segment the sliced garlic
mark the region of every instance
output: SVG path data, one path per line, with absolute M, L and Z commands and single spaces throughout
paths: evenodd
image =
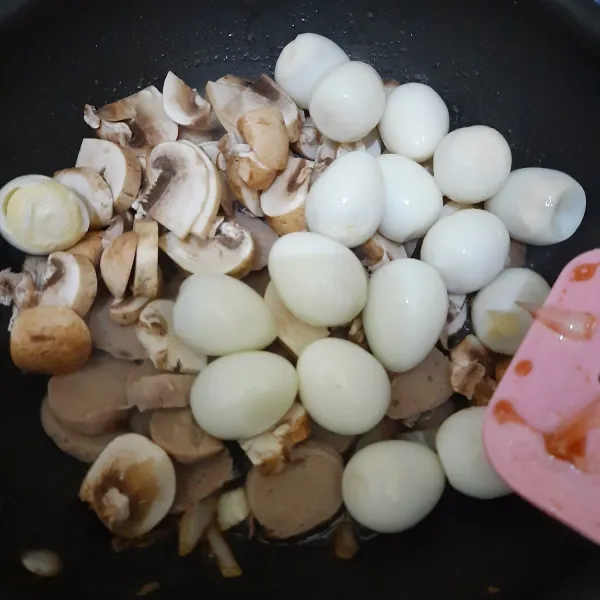
M 48 177 L 37 175 L 29 175 L 14 179 L 0 190 L 0 232 L 9 244 L 29 254 L 48 254 L 55 251 L 67 249 L 75 244 L 82 238 L 89 228 L 89 214 L 83 201 L 72 191 Z
M 108 444 L 87 473 L 80 489 L 79 496 L 82 501 L 88 503 L 107 528 L 117 535 L 127 538 L 136 538 L 148 532 L 166 516 L 170 509 L 175 496 L 175 471 L 172 463 L 166 452 L 160 447 L 141 435 L 131 433 L 120 436 Z
M 136 329 L 138 339 L 147 352 L 149 357 L 157 369 L 166 371 L 182 373 L 198 373 L 207 365 L 207 356 L 196 354 L 174 334 L 173 313 L 174 302 L 170 300 L 154 300 L 147 305 L 140 314 Z

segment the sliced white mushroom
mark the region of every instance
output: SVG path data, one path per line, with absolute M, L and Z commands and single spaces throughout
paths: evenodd
M 107 183 L 99 173 L 90 167 L 76 167 L 74 168 L 66 169 L 56 172 L 53 177 L 57 181 L 69 189 L 75 192 L 85 204 L 89 213 L 91 229 L 99 229 L 105 227 L 109 222 L 113 214 L 113 198 L 112 193 Z
M 141 183 L 141 168 L 137 158 L 133 152 L 110 141 L 99 139 L 88 138 L 83 140 L 79 152 L 76 162 L 76 167 L 89 167 L 95 170 L 104 178 L 112 193 L 114 204 L 114 211 L 118 213 L 126 211 L 130 208 L 138 193 Z
M 336 158 L 339 158 L 348 152 L 359 151 L 366 151 L 374 157 L 376 158 L 382 154 L 383 143 L 376 127 L 365 137 L 355 142 L 339 144 L 336 151 Z
M 297 158 L 291 158 L 288 162 L 286 169 L 279 174 L 269 189 L 263 192 L 260 199 L 262 210 L 266 216 L 266 220 L 270 227 L 279 235 L 306 230 L 305 211 L 305 205 L 309 188 L 312 168 L 305 159 Z
M 195 150 L 207 169 L 208 177 L 208 200 L 201 211 L 198 217 L 192 226 L 190 233 L 201 238 L 206 237 L 211 229 L 214 225 L 215 216 L 220 206 L 227 205 L 228 202 L 226 198 L 228 189 L 219 170 L 210 157 L 203 149 L 187 141 L 181 142 L 190 145 Z
M 147 297 L 137 296 L 138 297 L 115 299 L 110 305 L 109 314 L 112 321 L 118 325 L 123 326 L 135 325 L 136 324 L 143 309 L 149 303 L 151 299 Z
M 134 297 L 144 297 L 150 300 L 155 298 L 158 294 L 159 279 L 158 275 L 159 271 L 158 266 L 158 223 L 150 219 L 139 220 L 134 223 L 134 231 L 138 236 L 137 247 L 135 257 L 135 263 L 133 285 L 132 290 Z
M 321 144 L 317 150 L 317 154 L 314 161 L 310 184 L 314 185 L 319 178 L 337 157 L 337 152 L 339 144 L 322 135 Z
M 137 434 L 129 433 L 118 437 L 106 447 L 94 463 L 84 478 L 79 494 L 80 499 L 88 504 L 108 529 L 117 535 L 127 538 L 136 538 L 148 532 L 168 514 L 175 496 L 175 472 L 172 462 L 164 450 L 146 438 Z
M 107 228 L 103 233 L 103 248 L 105 249 L 115 239 L 124 233 L 132 230 L 134 220 L 130 212 L 124 212 L 113 217 Z
M 29 175 L 15 178 L 0 189 L 0 233 L 9 244 L 24 252 L 38 255 L 66 249 L 78 242 L 89 229 L 89 213 L 84 203 L 78 195 L 58 182 L 42 175 Z
M 202 370 L 207 364 L 207 358 L 195 353 L 180 340 L 175 334 L 173 322 L 173 312 L 174 302 L 170 300 L 153 300 L 141 312 L 136 328 L 137 337 L 146 350 L 155 367 L 165 371 L 185 373 L 196 373 Z
M 185 142 L 164 142 L 153 149 L 148 156 L 147 173 L 151 185 L 146 197 L 146 204 L 149 215 L 183 240 L 194 229 L 205 234 L 214 221 L 219 205 L 219 199 L 216 194 L 217 186 L 214 170 L 207 169 L 207 161 L 212 165 L 208 159 L 204 160 L 202 151 L 190 144 Z
M 162 236 L 159 241 L 160 248 L 177 264 L 188 273 L 220 273 L 240 278 L 245 276 L 252 268 L 255 249 L 255 245 L 252 234 L 234 221 L 223 221 L 218 227 L 214 235 L 205 240 L 190 236 L 184 240 L 180 240 L 170 232 Z
M 48 257 L 45 286 L 39 297 L 39 304 L 49 306 L 57 305 L 69 307 L 81 316 L 85 316 L 93 305 L 97 292 L 97 279 L 94 266 L 87 258 L 64 252 L 55 252 Z
M 264 475 L 275 473 L 281 470 L 284 466 L 286 452 L 307 438 L 310 432 L 308 415 L 302 404 L 296 402 L 292 406 L 271 430 L 253 437 L 239 440 L 239 444 L 253 465 L 259 465 Z
M 237 128 L 237 119 L 240 115 L 234 116 L 234 120 L 230 121 L 227 117 L 224 111 L 225 107 L 240 94 L 245 87 L 251 83 L 232 76 L 225 76 L 215 82 L 209 81 L 206 86 L 206 94 L 221 124 L 227 132 L 239 135 Z
M 150 86 L 132 95 L 96 110 L 86 105 L 86 122 L 96 129 L 99 136 L 104 136 L 108 139 L 132 150 L 139 156 L 145 156 L 150 149 L 163 142 L 176 140 L 178 133 L 178 125 L 166 114 L 161 93 L 155 86 Z M 124 128 L 104 127 L 116 123 L 127 126 L 131 132 L 129 136 Z M 99 122 L 89 116 L 94 113 Z
M 375 233 L 369 240 L 355 249 L 355 252 L 370 273 L 374 272 L 376 269 L 393 260 L 404 258 L 409 258 L 404 245 L 390 240 L 386 238 L 379 233 Z
M 74 255 L 85 257 L 92 263 L 95 268 L 99 266 L 101 257 L 104 250 L 103 243 L 105 232 L 96 230 L 97 231 L 90 231 L 76 244 L 68 249 L 67 252 Z
M 254 255 L 252 265 L 252 271 L 259 271 L 267 266 L 270 249 L 279 237 L 263 220 L 253 217 L 238 209 L 234 216 L 235 221 L 245 229 L 250 232 L 254 241 Z
M 323 137 L 316 127 L 311 117 L 306 117 L 303 121 L 302 127 L 299 139 L 291 145 L 293 151 L 300 156 L 313 161 L 317 158 L 319 148 L 322 142 Z
M 138 241 L 138 234 L 134 232 L 127 232 L 111 241 L 103 253 L 100 262 L 100 270 L 103 280 L 111 294 L 117 299 L 122 298 L 125 294 L 133 267 Z
M 320 339 L 323 339 L 329 336 L 329 331 L 327 327 L 312 326 L 300 320 L 291 313 L 284 304 L 272 282 L 267 285 L 264 295 L 264 300 L 275 319 L 278 339 L 297 357 L 310 344 Z
M 173 72 L 169 71 L 165 79 L 163 87 L 163 101 L 165 111 L 172 121 L 183 126 L 199 130 L 203 130 L 209 128 L 211 124 L 211 106 L 198 92 L 187 85 L 183 80 L 176 76 Z
M 285 124 L 280 109 L 268 107 L 251 111 L 240 117 L 237 125 L 240 132 L 261 162 L 269 168 L 278 171 L 283 170 L 287 164 L 289 152 L 289 141 Z

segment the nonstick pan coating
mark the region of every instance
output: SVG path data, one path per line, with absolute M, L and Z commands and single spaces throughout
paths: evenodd
M 25 173 L 49 173 L 74 164 L 81 137 L 91 134 L 82 121 L 83 103 L 104 104 L 152 83 L 159 85 L 170 68 L 192 85 L 201 87 L 206 80 L 230 72 L 251 76 L 271 71 L 281 47 L 299 33 L 310 30 L 330 36 L 356 58 L 372 63 L 384 77 L 433 85 L 450 107 L 452 127 L 483 123 L 500 129 L 512 146 L 514 166 L 545 166 L 566 171 L 582 183 L 588 195 L 588 211 L 582 227 L 570 241 L 529 252 L 528 263 L 551 281 L 572 256 L 599 245 L 600 189 L 598 146 L 600 127 L 600 65 L 587 35 L 563 26 L 564 2 L 552 13 L 562 15 L 558 21 L 536 3 L 507 0 L 340 1 L 290 0 L 125 1 L 79 2 L 31 2 L 0 29 L 0 183 Z M 43 378 L 22 376 L 10 363 L 6 327 L 9 312 L 4 310 L 0 336 L 1 401 L 0 470 L 0 597 L 4 599 L 42 597 L 101 599 L 133 598 L 142 585 L 155 580 L 162 586 L 151 598 L 207 597 L 240 598 L 248 594 L 282 598 L 337 598 L 474 599 L 495 597 L 517 599 L 600 597 L 600 553 L 596 547 L 516 498 L 487 502 L 474 501 L 448 491 L 440 506 L 415 530 L 365 543 L 354 562 L 335 561 L 328 548 L 276 548 L 239 542 L 235 549 L 245 577 L 234 581 L 222 581 L 216 568 L 195 554 L 185 559 L 177 558 L 174 540 L 146 549 L 116 554 L 110 549 L 109 536 L 89 510 L 77 500 L 77 489 L 86 467 L 63 455 L 42 432 L 38 412 L 45 385 Z M 36 582 L 19 565 L 19 553 L 32 548 L 51 548 L 65 560 L 65 573 L 53 581 Z M 18 266 L 22 257 L 3 242 L 0 246 L 0 267 Z M 595 575 L 571 579 L 581 568 Z M 584 14 L 596 15 L 590 2 Z

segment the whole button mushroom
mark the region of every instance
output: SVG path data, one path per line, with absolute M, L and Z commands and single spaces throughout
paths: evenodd
M 437 146 L 434 156 L 434 176 L 444 196 L 461 203 L 474 204 L 488 199 L 500 190 L 505 183 L 510 173 L 512 161 L 511 150 L 505 138 L 495 129 L 484 126 L 472 126 L 451 131 Z
M 542 277 L 533 271 L 525 268 L 511 268 L 505 270 L 487 286 L 476 295 L 471 308 L 471 316 L 476 336 L 484 345 L 495 352 L 511 356 L 515 354 L 534 320 L 528 311 L 520 307 L 517 303 L 534 307 L 539 307 L 544 303 L 550 291 L 550 286 Z
M 449 417 L 439 428 L 436 438 L 436 447 L 445 472 L 452 487 L 466 495 L 481 499 L 492 499 L 512 493 L 510 489 L 494 470 L 486 455 L 482 439 L 484 418 L 487 407 L 471 407 L 462 410 Z
M 391 392 L 389 379 L 385 370 L 373 356 L 358 346 L 346 340 L 329 338 L 314 342 L 303 351 L 298 360 L 297 367 L 300 398 L 309 415 L 320 425 L 331 432 L 344 435 L 354 435 L 364 433 L 381 421 L 389 406 Z
M 177 336 L 196 352 L 212 356 L 219 356 L 249 350 L 259 350 L 265 348 L 275 339 L 277 332 L 275 322 L 266 304 L 259 294 L 243 282 L 225 275 L 213 274 L 196 274 L 188 278 L 182 285 L 173 310 L 174 329 Z
M 262 433 L 277 423 L 293 404 L 298 388 L 297 376 L 293 365 L 280 356 L 267 352 L 243 352 L 219 358 L 206 367 L 197 378 L 191 390 L 191 407 L 195 420 L 204 431 L 217 438 L 227 440 L 235 440 L 252 437 Z
M 443 137 L 449 132 L 449 112 L 442 98 L 429 86 L 419 83 L 406 83 L 395 88 L 388 95 L 384 113 L 379 126 L 379 131 L 386 148 L 391 152 L 405 156 L 419 162 L 423 162 L 433 156 L 435 148 Z
M 509 254 L 510 242 L 508 231 L 500 219 L 487 211 L 476 209 L 469 209 L 459 211 L 440 220 L 432 226 L 424 239 L 421 250 L 421 260 L 435 268 L 441 275 L 449 292 L 455 294 L 465 294 L 477 291 L 487 285 L 503 270 Z
M 403 242 L 423 237 L 440 216 L 443 206 L 443 197 L 433 177 L 428 173 L 426 169 L 414 161 L 399 155 L 389 154 L 378 157 L 377 162 L 383 175 L 383 179 L 385 195 L 385 206 L 379 227 L 379 231 L 387 238 L 397 242 Z
M 309 108 L 311 116 L 318 130 L 332 140 L 343 143 L 355 142 L 367 136 L 380 121 L 384 111 L 386 97 L 383 81 L 374 68 L 364 62 L 352 61 L 339 65 L 322 78 L 315 88 L 310 101 Z
M 512 238 L 521 242 L 534 245 L 546 245 L 559 243 L 571 237 L 582 222 L 586 208 L 586 195 L 580 184 L 567 174 L 552 169 L 536 168 L 526 168 L 512 171 L 505 186 L 486 202 L 485 208 L 500 218 L 506 226 Z
M 439 459 L 431 449 L 419 443 L 400 440 L 390 440 L 369 445 L 355 454 L 347 464 L 342 478 L 342 493 L 345 505 L 352 517 L 361 524 L 375 531 L 383 533 L 394 533 L 403 531 L 415 525 L 429 514 L 439 501 L 445 486 L 445 478 Z
M 363 150 L 349 153 L 334 161 L 331 165 L 310 189 L 305 206 L 306 223 L 310 231 L 326 235 L 351 248 L 355 247 L 367 241 L 378 230 L 384 211 L 384 182 L 376 159 Z
M 347 247 L 332 239 L 316 233 L 299 232 L 286 235 L 277 240 L 271 250 L 268 263 L 269 274 L 281 299 L 287 307 L 296 317 L 310 325 L 332 327 L 346 324 L 359 314 L 365 304 L 367 296 L 367 276 L 359 260 Z
M 275 81 L 281 86 L 300 108 L 308 108 L 311 97 L 316 86 L 323 77 L 336 66 L 349 61 L 347 54 L 333 41 L 323 36 L 312 33 L 304 33 L 299 35 L 282 50 L 275 67 Z
M 363 314 L 363 324 L 367 340 L 373 354 L 389 371 L 402 372 L 412 369 L 424 360 L 434 347 L 445 324 L 448 308 L 448 298 L 443 281 L 435 269 L 420 261 L 413 259 L 405 259 L 392 262 L 379 268 L 371 277 L 368 298 Z

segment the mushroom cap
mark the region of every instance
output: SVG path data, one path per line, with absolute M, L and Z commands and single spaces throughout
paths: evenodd
M 181 268 L 190 273 L 218 273 L 240 278 L 244 276 L 252 269 L 254 252 L 254 241 L 252 236 L 249 232 L 234 221 L 225 221 L 218 228 L 215 235 L 205 240 L 190 236 L 185 240 L 180 240 L 170 232 L 162 236 L 159 241 L 160 248 Z
M 146 438 L 137 434 L 130 433 L 119 436 L 106 447 L 85 476 L 79 494 L 80 499 L 89 504 L 103 523 L 115 534 L 127 538 L 135 538 L 148 532 L 166 516 L 173 503 L 176 488 L 175 475 L 173 464 L 164 450 Z
M 155 147 L 148 156 L 147 171 L 150 187 L 146 197 L 149 215 L 183 240 L 191 231 L 198 219 L 202 217 L 202 224 L 197 225 L 204 234 L 211 226 L 219 207 L 220 197 L 217 193 L 217 180 L 215 167 L 201 150 L 186 142 L 165 142 Z
M 22 370 L 36 373 L 53 374 L 69 373 L 78 370 L 88 361 L 92 348 L 91 335 L 85 322 L 72 309 L 62 306 L 38 306 L 21 311 L 13 322 L 10 340 L 10 350 L 13 363 Z
M 200 130 L 210 127 L 211 123 L 211 108 L 210 103 L 203 99 L 201 95 L 195 90 L 188 86 L 183 80 L 178 77 L 170 70 L 165 79 L 163 87 L 163 100 L 165 112 L 169 116 L 171 120 L 180 125 Z
M 268 107 L 251 111 L 239 118 L 237 125 L 239 130 L 260 161 L 271 169 L 282 170 L 286 167 L 289 153 L 289 141 L 284 121 L 280 109 Z
M 57 171 L 52 178 L 77 194 L 85 204 L 89 213 L 90 229 L 101 229 L 108 224 L 113 215 L 113 200 L 112 191 L 102 176 L 96 171 L 89 167 L 76 167 Z
M 82 256 L 64 252 L 55 252 L 48 257 L 46 276 L 46 287 L 41 293 L 38 304 L 47 306 L 58 305 L 67 306 L 83 317 L 89 312 L 95 300 L 97 292 L 97 278 L 95 269 L 90 260 Z
M 125 294 L 133 266 L 138 242 L 138 234 L 135 232 L 127 232 L 112 240 L 103 253 L 100 262 L 100 271 L 104 282 L 113 296 L 118 299 L 122 298 Z
M 83 140 L 79 152 L 76 162 L 76 167 L 89 167 L 102 174 L 112 193 L 114 204 L 114 211 L 118 213 L 126 211 L 130 208 L 138 193 L 141 183 L 141 169 L 138 159 L 132 151 L 107 140 L 88 138 Z

